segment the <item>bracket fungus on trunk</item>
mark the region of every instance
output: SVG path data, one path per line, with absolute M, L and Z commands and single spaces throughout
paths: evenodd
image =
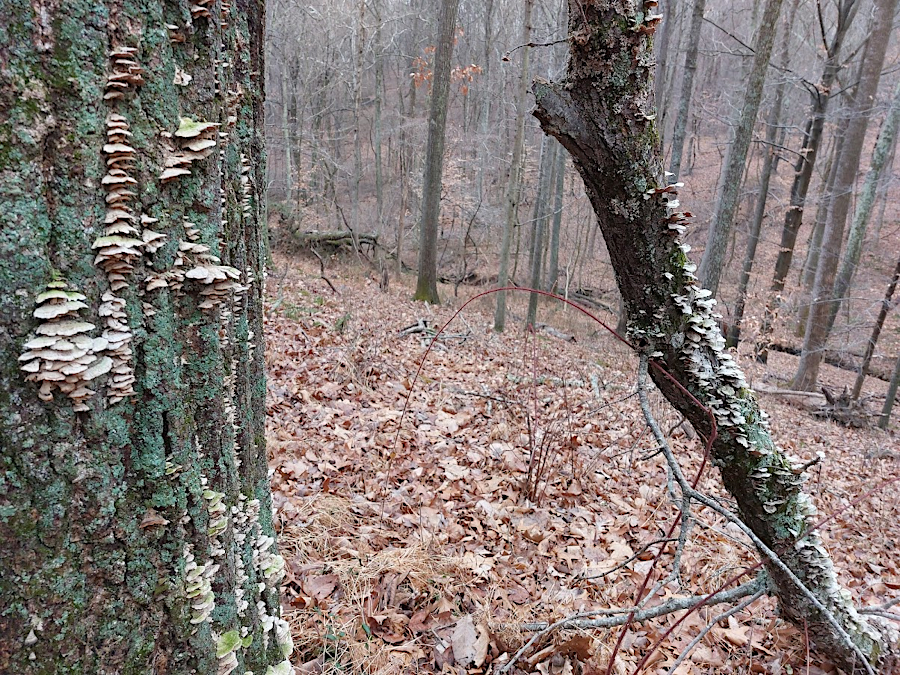
M 88 387 L 88 383 L 111 370 L 113 363 L 110 358 L 101 355 L 108 345 L 106 338 L 92 338 L 89 334 L 96 326 L 79 318 L 78 312 L 86 307 L 84 294 L 69 290 L 66 281 L 56 280 L 49 283 L 46 291 L 37 296 L 37 307 L 32 315 L 43 321 L 36 330 L 37 335 L 24 344 L 25 352 L 18 358 L 22 365 L 20 369 L 26 373 L 26 381 L 40 383 L 39 398 L 48 402 L 53 400 L 53 391 L 57 389 L 73 401 L 75 412 L 88 411 L 86 400 L 96 392 Z
M 221 124 L 209 122 L 196 122 L 188 117 L 181 117 L 178 129 L 172 134 L 165 133 L 165 137 L 173 137 L 178 141 L 179 149 L 170 148 L 165 161 L 164 169 L 159 178 L 164 184 L 184 175 L 190 175 L 190 167 L 193 162 L 204 159 L 210 155 L 217 142 L 217 130 Z

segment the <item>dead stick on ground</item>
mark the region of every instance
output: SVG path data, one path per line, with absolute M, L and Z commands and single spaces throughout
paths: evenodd
M 310 249 L 317 258 L 320 264 L 320 278 L 324 280 L 329 286 L 333 293 L 340 295 L 340 294 L 329 279 L 325 276 L 325 272 L 324 261 L 321 255 L 314 249 Z

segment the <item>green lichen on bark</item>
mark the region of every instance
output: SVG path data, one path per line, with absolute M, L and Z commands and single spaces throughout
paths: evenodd
M 0 538 L 9 544 L 0 551 L 0 672 L 77 673 L 217 672 L 216 635 L 238 630 L 242 647 L 227 653 L 238 668 L 261 672 L 285 659 L 271 620 L 278 615 L 277 577 L 263 578 L 258 549 L 272 533 L 271 502 L 266 479 L 262 331 L 262 121 L 261 62 L 262 6 L 254 2 L 233 3 L 229 16 L 191 16 L 191 3 L 126 0 L 105 4 L 76 0 L 66 4 L 0 0 L 0 118 L 0 344 L 7 346 L 0 359 Z M 106 118 L 113 111 L 127 119 L 138 182 L 130 209 L 158 220 L 153 228 L 169 236 L 163 247 L 140 260 L 121 292 L 132 337 L 136 395 L 110 406 L 104 395 L 108 382 L 99 381 L 86 413 L 76 413 L 63 395 L 45 404 L 19 371 L 16 357 L 38 324 L 32 316 L 36 296 L 58 275 L 87 296 L 86 320 L 100 326 L 97 308 L 110 285 L 95 265 L 91 244 L 103 231 Z M 200 239 L 227 265 L 239 270 L 250 291 L 211 309 L 198 309 L 200 285 L 144 291 L 145 277 L 172 270 L 186 221 L 196 223 Z M 192 175 L 165 186 L 157 180 L 165 157 L 163 133 L 172 133 L 185 114 L 219 122 L 226 133 L 213 154 L 192 166 Z M 104 100 L 110 47 L 132 46 L 143 69 L 143 83 L 119 99 Z M 197 613 L 184 593 L 187 549 L 211 571 L 207 582 L 215 597 L 207 622 L 189 623 Z M 194 82 L 184 90 L 173 84 L 176 67 L 190 70 Z M 223 494 L 215 527 L 205 490 Z M 255 158 L 246 181 L 241 155 Z M 271 546 L 264 552 L 270 568 L 278 568 Z M 167 24 L 177 26 L 185 41 L 176 42 Z

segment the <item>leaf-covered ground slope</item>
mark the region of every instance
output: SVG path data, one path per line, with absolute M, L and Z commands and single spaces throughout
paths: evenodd
M 666 496 L 666 477 L 635 397 L 637 359 L 599 326 L 560 306 L 542 305 L 541 319 L 556 330 L 529 337 L 521 328 L 525 296 L 513 301 L 511 327 L 503 337 L 491 333 L 492 297 L 475 301 L 446 329 L 415 378 L 431 335 L 423 326 L 440 327 L 462 303 L 443 287 L 447 305 L 435 308 L 412 302 L 412 279 L 393 281 L 389 291 L 380 290 L 374 273 L 333 262 L 326 271 L 338 294 L 320 277 L 317 261 L 279 256 L 270 276 L 267 325 L 268 439 L 281 549 L 288 563 L 284 607 L 294 631 L 296 665 L 301 673 L 494 673 L 533 633 L 527 624 L 553 621 L 585 610 L 632 607 L 644 576 L 651 574 L 650 587 L 669 576 L 676 543 L 661 540 L 678 511 Z M 778 441 L 806 460 L 823 451 L 825 459 L 810 470 L 809 488 L 822 514 L 831 514 L 898 472 L 900 450 L 893 436 L 877 431 L 844 429 L 768 395 L 765 400 Z M 808 654 L 802 633 L 778 619 L 773 601 L 764 599 L 714 628 L 675 673 L 834 673 L 823 655 Z M 842 578 L 861 604 L 878 604 L 900 594 L 900 488 L 895 484 L 841 514 L 824 528 Z M 666 582 L 650 606 L 676 596 L 710 592 L 758 559 L 738 530 L 711 513 L 701 512 L 681 562 L 680 579 Z M 603 673 L 620 629 L 548 632 L 523 654 L 510 672 Z M 682 613 L 629 627 L 613 672 L 627 675 Z M 691 613 L 665 640 L 643 672 L 666 673 L 686 645 L 723 607 Z M 690 475 L 698 469 L 704 446 L 657 395 L 655 413 Z M 774 353 L 766 372 L 749 372 L 755 383 L 794 369 L 791 357 Z M 699 486 L 729 504 L 715 471 L 706 471 Z M 847 375 L 829 368 L 822 377 L 838 385 Z

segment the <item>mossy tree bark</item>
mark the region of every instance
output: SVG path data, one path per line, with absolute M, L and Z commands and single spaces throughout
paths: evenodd
M 785 617 L 807 627 L 817 646 L 850 672 L 866 661 L 870 672 L 895 672 L 898 636 L 888 625 L 862 618 L 853 607 L 848 594 L 837 582 L 832 562 L 815 529 L 815 508 L 801 488 L 802 480 L 796 463 L 774 444 L 764 416 L 736 363 L 725 350 L 710 292 L 700 287 L 686 254 L 690 248 L 678 241 L 683 216 L 666 204 L 671 195 L 664 186 L 659 140 L 653 119 L 651 29 L 655 19 L 625 0 L 591 4 L 570 0 L 570 61 L 565 79 L 558 83 L 535 83 L 536 113 L 545 131 L 557 138 L 573 157 L 603 232 L 627 312 L 630 340 L 659 366 L 653 375 L 657 386 L 702 434 L 712 434 L 711 415 L 718 431 L 711 452 L 728 491 L 736 498 L 740 516 L 781 563 L 763 552 L 770 581 Z M 702 404 L 701 408 L 675 384 L 676 380 Z
M 176 0 L 45 3 L 1 0 L 0 11 L 0 401 L 0 673 L 287 673 L 291 633 L 280 615 L 279 586 L 284 563 L 273 547 L 272 511 L 265 450 L 262 328 L 264 243 L 263 4 L 254 0 L 180 2 Z

